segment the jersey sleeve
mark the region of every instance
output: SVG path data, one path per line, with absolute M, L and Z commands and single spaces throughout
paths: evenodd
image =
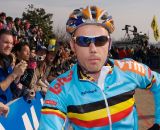
M 155 72 L 153 72 L 153 73 L 155 77 L 156 81 L 150 89 L 153 93 L 154 100 L 155 104 L 155 123 L 156 123 L 160 124 L 160 74 L 159 74 Z
M 154 99 L 155 111 L 155 123 L 156 123 L 160 124 L 160 74 L 151 70 L 148 66 L 144 65 L 143 65 L 145 73 L 146 74 L 142 76 L 138 75 L 137 76 L 137 80 L 139 81 L 138 84 L 139 84 L 138 87 L 144 89 L 149 89 L 153 94 Z
M 47 92 L 45 99 L 44 104 L 41 111 L 41 116 L 40 121 L 39 130 L 62 130 L 64 126 L 65 122 L 67 118 L 66 117 L 66 106 L 64 102 L 64 93 L 62 91 L 61 86 L 56 84 L 56 81 L 53 81 L 50 86 L 51 86 Z
M 148 66 L 137 62 L 131 59 L 124 59 L 122 60 L 115 60 L 114 64 L 121 70 L 125 72 L 128 76 L 128 77 L 132 79 L 132 81 L 136 84 L 135 88 L 147 89 L 151 91 L 153 94 L 155 105 L 155 122 L 159 124 L 160 124 L 160 74 L 151 70 Z

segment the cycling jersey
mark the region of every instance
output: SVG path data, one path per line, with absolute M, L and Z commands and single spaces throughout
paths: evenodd
M 41 118 L 40 123 L 39 130 L 62 130 L 64 127 L 66 130 L 69 122 L 72 126 L 74 130 L 88 130 L 86 129 L 95 130 L 138 130 L 138 119 L 137 112 L 135 104 L 134 95 L 136 88 L 146 89 L 150 89 L 154 94 L 155 106 L 155 122 L 160 124 L 160 104 L 160 92 L 159 94 L 160 88 L 159 81 L 156 79 L 160 78 L 158 73 L 152 71 L 145 65 L 139 63 L 131 59 L 115 60 L 110 59 L 111 66 L 104 66 L 102 67 L 98 81 L 94 81 L 80 74 L 77 63 L 72 68 L 72 69 L 61 75 L 55 80 L 51 84 L 46 96 L 43 107 L 41 111 Z

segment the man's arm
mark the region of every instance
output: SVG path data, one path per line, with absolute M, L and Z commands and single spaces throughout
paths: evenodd
M 9 107 L 6 105 L 4 105 L 1 101 L 0 104 L 0 115 L 4 115 L 6 118 L 9 111 Z
M 10 85 L 10 84 L 22 75 L 23 75 L 25 70 L 27 66 L 27 63 L 24 61 L 21 62 L 15 66 L 13 73 L 10 74 L 6 79 L 1 82 L 0 83 L 0 87 L 2 91 L 5 91 Z
M 156 128 L 159 123 L 160 125 L 160 74 L 149 69 L 151 68 L 147 67 L 149 66 L 143 65 L 145 71 L 145 75 L 143 76 L 137 75 L 137 79 L 139 82 L 139 88 L 146 89 L 150 90 L 153 94 L 155 107 L 155 124 L 148 130 L 156 130 L 156 129 L 153 128 Z M 157 129 L 157 130 L 158 130 L 160 129 Z
M 55 85 L 54 87 L 55 82 L 50 84 L 52 85 L 51 86 L 54 86 L 52 87 L 50 87 L 48 91 L 47 92 L 45 99 L 44 104 L 41 111 L 41 116 L 39 128 L 38 130 L 51 130 L 49 129 L 56 130 L 62 130 L 63 126 L 64 127 L 66 119 L 66 110 L 67 112 L 66 107 L 64 101 L 64 94 L 62 90 L 61 93 L 57 94 L 56 95 L 53 91 L 55 90 L 56 91 Z
M 10 85 L 17 77 L 17 75 L 13 73 L 9 75 L 6 79 L 1 82 L 0 83 L 0 87 L 2 91 L 6 91 L 6 90 Z

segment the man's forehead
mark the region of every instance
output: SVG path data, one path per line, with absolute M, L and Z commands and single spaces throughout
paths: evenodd
M 11 35 L 6 34 L 2 34 L 0 37 L 0 44 L 2 44 L 6 42 L 13 44 L 13 36 Z
M 13 39 L 13 36 L 9 34 L 2 34 L 1 36 L 0 34 L 0 39 L 2 39 L 8 37 L 12 37 Z
M 109 35 L 109 34 L 108 30 L 103 27 L 103 26 L 92 24 L 86 24 L 81 26 L 75 30 L 74 35 L 76 35 L 80 33 L 84 34 L 85 33 L 92 32 L 93 34 L 98 33 L 98 34 L 103 32 L 104 33 L 107 35 Z M 90 31 L 93 30 L 94 29 L 94 31 Z

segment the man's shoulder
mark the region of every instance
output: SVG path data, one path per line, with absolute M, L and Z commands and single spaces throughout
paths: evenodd
M 124 58 L 122 59 L 109 59 L 109 61 L 113 64 L 117 66 L 117 63 L 124 64 L 122 63 L 133 64 L 131 63 L 135 64 L 134 63 L 145 65 L 139 62 L 134 60 L 135 59 L 129 58 Z
M 142 76 L 144 76 L 146 73 L 146 65 L 145 65 L 134 60 L 130 58 L 126 58 L 124 59 L 116 60 L 112 60 L 113 63 L 114 61 L 114 66 L 118 67 L 119 69 L 125 72 L 129 72 L 138 74 Z
M 108 60 L 114 63 L 116 61 L 123 61 L 121 62 L 128 61 L 135 61 L 134 59 L 130 58 L 117 59 L 108 58 L 110 59 Z M 138 61 L 136 61 L 136 62 L 137 62 Z
M 56 79 L 51 82 L 50 86 L 49 91 L 53 92 L 55 94 L 59 94 L 63 91 L 65 91 L 69 89 L 71 85 L 69 85 L 73 78 L 73 70 L 70 70 L 66 72 L 57 77 Z M 67 86 L 69 87 L 66 87 Z
M 77 65 L 75 64 L 71 69 L 60 75 L 55 79 L 51 82 L 50 86 L 51 90 L 52 88 L 55 89 L 60 89 L 61 90 L 62 88 L 66 88 L 65 89 L 69 87 L 70 86 L 72 86 L 67 84 L 70 84 L 74 79 L 75 81 L 77 69 Z M 65 86 L 68 85 L 68 87 L 62 87 Z
M 74 74 L 76 70 L 77 72 L 76 68 L 77 70 L 77 65 L 74 65 L 71 69 L 61 74 L 54 80 L 52 81 L 57 81 L 59 79 L 72 76 L 73 74 L 73 72 Z

